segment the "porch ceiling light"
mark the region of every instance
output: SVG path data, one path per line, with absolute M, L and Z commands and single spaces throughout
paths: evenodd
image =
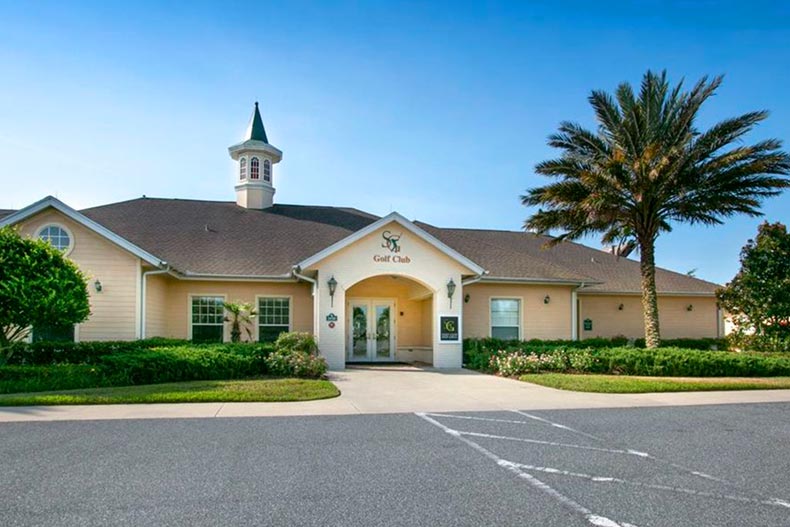
M 452 277 L 448 282 L 446 288 L 447 286 L 447 291 L 448 297 L 450 301 L 450 308 L 452 308 L 452 299 L 454 295 L 454 293 L 456 289 L 456 285 L 453 280 Z
M 331 307 L 333 307 L 333 300 L 337 285 L 337 281 L 335 279 L 333 275 L 327 282 L 327 283 L 329 290 L 330 297 Z

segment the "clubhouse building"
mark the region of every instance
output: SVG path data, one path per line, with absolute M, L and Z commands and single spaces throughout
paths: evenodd
M 278 204 L 275 200 L 275 168 L 283 153 L 269 143 L 257 105 L 244 140 L 228 149 L 237 166 L 236 201 L 141 198 L 77 211 L 51 195 L 18 211 L 0 210 L 0 225 L 15 225 L 27 236 L 44 238 L 65 252 L 88 276 L 92 316 L 60 336 L 80 340 L 121 340 L 160 337 L 214 341 L 229 340 L 231 332 L 221 303 L 239 300 L 254 304 L 258 312 L 250 338 L 271 341 L 285 330 L 313 332 L 331 369 L 343 369 L 347 362 L 401 361 L 427 363 L 441 368 L 462 366 L 462 338 L 477 337 L 532 339 L 581 339 L 593 337 L 643 337 L 639 263 L 630 259 L 568 241 L 547 250 L 547 237 L 520 231 L 444 228 L 410 220 L 394 212 L 382 218 L 353 208 Z M 722 336 L 722 318 L 713 292 L 718 285 L 664 269 L 657 269 L 661 331 L 665 338 Z

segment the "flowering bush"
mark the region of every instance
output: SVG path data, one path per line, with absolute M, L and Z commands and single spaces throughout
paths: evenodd
M 271 375 L 307 378 L 320 378 L 327 372 L 327 364 L 324 358 L 317 355 L 318 351 L 316 346 L 314 337 L 308 333 L 297 332 L 281 333 L 275 344 L 275 350 L 264 359 L 267 370 Z
M 327 367 L 325 358 L 299 351 L 283 350 L 279 350 L 270 354 L 265 360 L 268 372 L 273 375 L 280 376 L 307 378 L 320 378 L 326 373 Z
M 528 373 L 536 373 L 545 371 L 556 372 L 567 372 L 572 371 L 581 372 L 590 370 L 595 362 L 594 358 L 590 350 L 582 349 L 557 349 L 539 355 L 534 352 L 527 353 L 516 351 L 499 351 L 491 357 L 489 366 L 495 372 L 504 376 L 516 376 Z

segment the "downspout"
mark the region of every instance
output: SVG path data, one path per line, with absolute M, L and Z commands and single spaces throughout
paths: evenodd
M 317 280 L 302 274 L 301 273 L 301 268 L 297 265 L 292 267 L 292 273 L 294 277 L 312 284 L 313 311 L 314 309 L 313 318 L 313 333 L 318 339 L 317 335 L 319 320 L 319 311 L 320 307 L 316 298 L 317 286 Z
M 141 274 L 141 296 L 140 301 L 141 305 L 140 309 L 141 317 L 139 339 L 146 339 L 146 316 L 147 282 L 147 277 L 150 275 L 155 275 L 168 273 L 171 269 L 167 262 L 160 262 L 160 266 L 164 266 L 164 268 L 146 271 Z
M 571 340 L 575 341 L 579 341 L 579 336 L 578 332 L 579 328 L 579 324 L 578 301 L 578 290 L 584 288 L 586 284 L 582 281 L 579 286 L 572 290 L 571 295 L 571 319 L 572 323 Z

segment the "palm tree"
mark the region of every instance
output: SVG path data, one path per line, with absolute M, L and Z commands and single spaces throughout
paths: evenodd
M 252 304 L 239 301 L 235 302 L 224 302 L 223 307 L 230 316 L 225 317 L 225 322 L 231 322 L 231 342 L 238 343 L 241 339 L 241 326 L 243 325 L 249 339 L 252 340 L 251 329 L 247 326 L 252 323 L 257 314 Z
M 521 199 L 524 205 L 542 207 L 525 222 L 525 228 L 541 233 L 560 232 L 549 244 L 554 244 L 592 234 L 601 234 L 604 244 L 635 243 L 640 255 L 642 301 L 647 347 L 654 348 L 661 343 L 655 277 L 655 241 L 676 222 L 714 225 L 735 214 L 760 215 L 759 207 L 764 198 L 776 195 L 789 186 L 790 156 L 781 150 L 780 140 L 767 139 L 748 146 L 741 141 L 744 136 L 769 115 L 766 111 L 752 112 L 721 121 L 704 131 L 698 130 L 695 122 L 702 104 L 713 95 L 722 82 L 722 77 L 703 78 L 688 91 L 683 91 L 682 82 L 671 88 L 664 72 L 658 74 L 648 71 L 643 77 L 638 97 L 628 83 L 621 83 L 614 95 L 594 90 L 588 98 L 599 124 L 596 133 L 572 122 L 561 122 L 558 132 L 549 137 L 547 144 L 562 151 L 558 158 L 538 163 L 535 172 L 555 179 L 551 184 L 529 190 Z

